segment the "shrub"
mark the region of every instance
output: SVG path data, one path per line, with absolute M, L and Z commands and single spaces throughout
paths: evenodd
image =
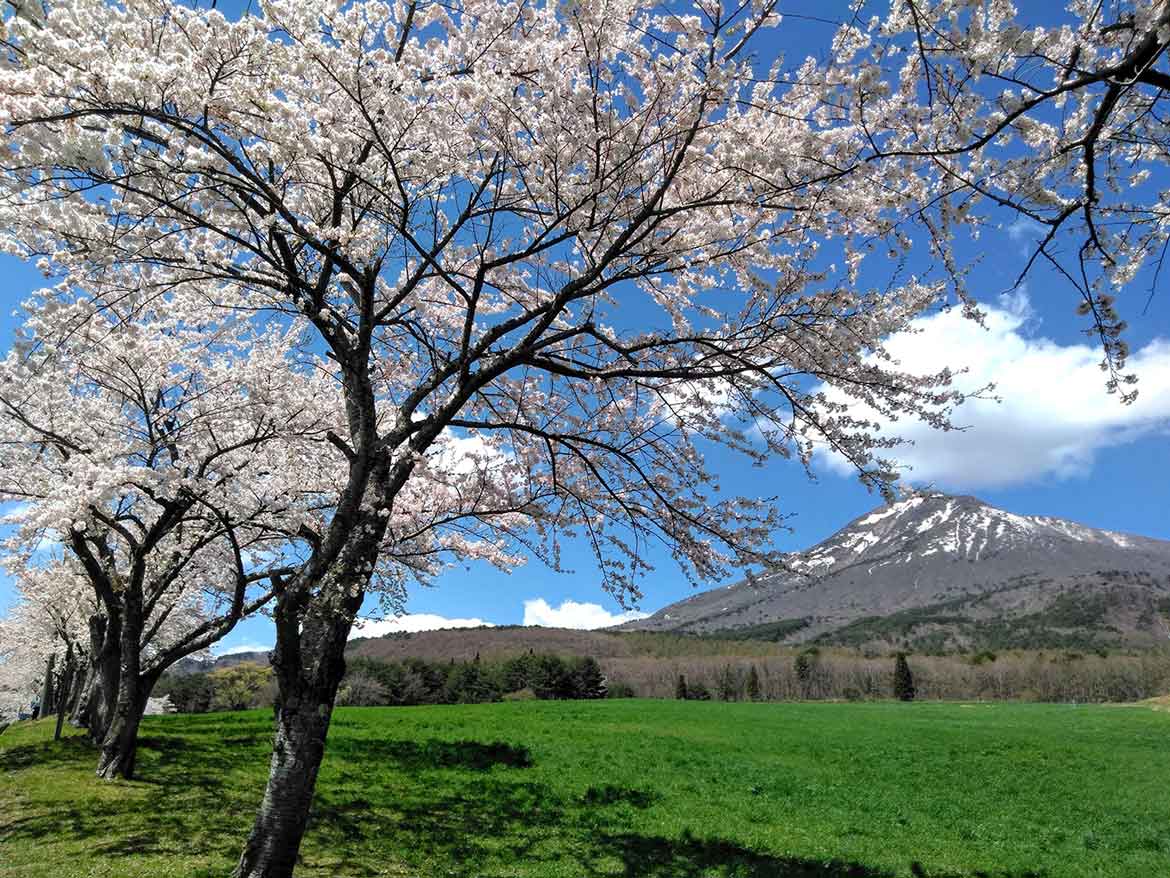
M 686 679 L 683 674 L 679 674 L 677 678 L 675 689 L 675 698 L 681 700 L 686 700 L 688 697 L 688 691 Z
M 707 687 L 701 684 L 695 684 L 693 683 L 688 685 L 688 699 L 704 701 L 711 699 L 711 694 Z

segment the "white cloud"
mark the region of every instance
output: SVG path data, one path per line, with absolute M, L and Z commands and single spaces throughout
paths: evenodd
M 213 650 L 214 655 L 218 657 L 242 653 L 257 652 L 270 652 L 273 648 L 272 644 L 246 643 L 222 648 L 215 647 Z
M 492 437 L 478 433 L 458 433 L 446 428 L 431 447 L 428 453 L 428 465 L 438 471 L 457 476 L 466 476 L 478 473 L 496 474 L 513 459 L 510 453 L 499 444 L 499 437 Z
M 361 637 L 374 638 L 394 633 L 461 628 L 494 627 L 494 623 L 477 618 L 448 618 L 440 615 L 423 613 L 419 614 L 406 614 L 391 618 L 375 620 L 358 619 L 350 633 L 350 639 Z
M 1021 252 L 1026 252 L 1035 247 L 1037 243 L 1048 233 L 1049 227 L 1026 217 L 1020 217 L 1006 228 L 1007 234 Z
M 20 501 L 0 501 L 0 524 L 9 524 L 23 516 L 31 509 L 31 503 Z
M 649 614 L 635 611 L 628 611 L 615 614 L 609 612 L 598 604 L 565 600 L 556 608 L 552 607 L 542 598 L 525 600 L 523 625 L 530 626 L 556 627 L 589 630 L 606 627 L 638 619 L 646 618 Z
M 890 455 L 913 470 L 904 478 L 915 483 L 932 483 L 955 490 L 1026 483 L 1047 476 L 1062 478 L 1087 474 L 1098 452 L 1153 433 L 1170 432 L 1170 340 L 1154 340 L 1131 356 L 1127 370 L 1139 375 L 1139 399 L 1128 407 L 1105 391 L 1100 351 L 1087 344 L 1061 345 L 1049 339 L 1029 336 L 1027 329 L 1032 313 L 1025 295 L 1001 300 L 1001 307 L 987 308 L 986 330 L 963 318 L 957 310 L 914 321 L 920 332 L 893 337 L 886 346 L 907 372 L 928 373 L 946 367 L 969 367 L 969 373 L 956 378 L 956 388 L 969 391 L 994 382 L 994 395 L 1002 401 L 971 399 L 958 409 L 951 421 L 969 430 L 941 432 L 906 418 L 884 429 L 915 444 L 894 450 Z M 837 473 L 851 473 L 845 460 L 825 452 L 821 458 Z

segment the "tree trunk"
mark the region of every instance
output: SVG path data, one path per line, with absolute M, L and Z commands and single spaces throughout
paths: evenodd
M 57 715 L 54 736 L 54 740 L 60 740 L 63 725 L 71 691 L 73 687 L 74 667 L 74 655 L 72 641 L 67 647 L 62 675 L 59 685 L 59 691 L 57 699 Z
M 345 598 L 341 607 L 333 608 L 335 614 L 312 608 L 301 626 L 302 609 L 292 597 L 276 603 L 277 646 L 272 658 L 279 687 L 280 702 L 276 718 L 276 730 L 268 784 L 255 822 L 233 878 L 291 878 L 307 823 L 338 686 L 345 672 L 344 651 L 352 621 L 361 604 L 361 591 L 355 596 Z
M 146 706 L 146 697 L 140 685 L 134 684 L 123 687 L 132 690 L 132 694 L 120 695 L 117 706 L 101 745 L 97 774 L 101 779 L 112 780 L 117 778 L 132 779 L 135 769 L 139 728 Z
M 115 710 L 121 673 L 119 657 L 122 626 L 117 618 L 112 619 L 102 615 L 95 615 L 90 621 L 91 654 L 92 658 L 91 677 L 84 700 L 82 722 L 88 729 L 92 740 L 99 744 L 104 740 Z
M 69 719 L 70 723 L 75 726 L 89 728 L 91 712 L 90 706 L 97 684 L 97 668 L 94 660 L 90 658 L 86 663 L 84 673 L 78 675 L 77 693 L 71 708 Z
M 70 724 L 76 726 L 81 725 L 81 716 L 84 709 L 84 702 L 87 686 L 90 681 L 89 670 L 92 666 L 83 652 L 81 658 L 75 657 L 71 689 L 68 696 L 67 705 L 68 720 Z
M 145 708 L 150 689 L 141 676 L 141 639 L 143 616 L 139 594 L 133 589 L 127 589 L 123 596 L 123 609 L 118 641 L 114 653 L 120 660 L 119 672 L 114 707 L 101 740 L 101 750 L 97 771 L 99 777 L 109 780 L 117 778 L 129 779 L 133 777 L 136 758 L 138 730 Z M 110 626 L 106 630 L 106 646 L 112 640 Z
M 302 693 L 283 702 L 278 715 L 268 784 L 250 836 L 234 875 L 238 878 L 291 878 L 307 823 L 333 706 L 312 693 Z
M 53 652 L 47 659 L 45 675 L 36 715 L 36 719 L 42 719 L 52 714 L 53 710 L 53 698 L 54 694 L 53 679 L 55 660 L 56 656 Z

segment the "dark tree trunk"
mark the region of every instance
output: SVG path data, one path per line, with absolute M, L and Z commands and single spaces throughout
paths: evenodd
M 91 677 L 84 699 L 82 724 L 86 726 L 93 741 L 99 744 L 104 740 L 115 710 L 121 673 L 121 665 L 119 660 L 121 633 L 121 625 L 119 619 L 98 615 L 90 619 L 91 654 L 92 658 Z
M 333 707 L 314 693 L 289 694 L 279 710 L 268 784 L 253 828 L 235 874 L 239 878 L 291 878 L 306 827 Z
M 338 686 L 345 672 L 344 650 L 354 616 L 361 605 L 361 591 L 354 597 L 347 597 L 331 614 L 315 607 L 306 614 L 293 596 L 278 601 L 275 613 L 277 644 L 272 659 L 279 687 L 280 702 L 277 709 L 275 737 L 267 787 L 250 835 L 233 878 L 291 878 L 307 823 Z
M 112 721 L 115 710 L 121 674 L 116 652 L 111 655 L 105 655 L 101 659 L 97 669 L 89 700 L 86 724 L 91 738 L 97 744 L 103 740 Z
M 122 687 L 132 692 L 120 694 L 118 704 L 101 745 L 97 775 L 107 780 L 132 778 L 135 770 L 139 727 L 146 707 L 146 695 L 139 683 Z
M 75 694 L 70 706 L 69 719 L 70 724 L 79 727 L 88 727 L 88 709 L 90 693 L 96 677 L 93 660 L 88 658 L 75 681 Z
M 120 663 L 113 709 L 101 739 L 97 776 L 108 780 L 133 777 L 136 758 L 138 730 L 145 708 L 150 688 L 141 677 L 141 637 L 143 625 L 143 613 L 139 594 L 133 589 L 127 589 L 123 596 L 122 617 L 114 652 Z M 111 631 L 114 626 L 108 624 L 106 634 L 106 646 L 112 641 Z
M 80 718 L 87 685 L 89 681 L 89 670 L 92 666 L 83 652 L 80 657 L 75 656 L 71 685 L 66 704 L 67 718 L 71 725 L 77 726 L 81 724 Z
M 67 647 L 57 700 L 57 715 L 54 736 L 54 740 L 60 740 L 63 725 L 70 695 L 73 687 L 74 667 L 74 655 L 73 646 L 71 641 Z
M 37 711 L 36 718 L 43 719 L 53 713 L 53 699 L 54 695 L 53 676 L 56 656 L 54 652 L 48 656 L 45 675 Z

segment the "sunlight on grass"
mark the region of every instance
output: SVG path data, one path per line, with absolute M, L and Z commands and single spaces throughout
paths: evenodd
M 640 878 L 883 878 L 916 874 L 933 878 L 1131 876 L 1170 874 L 1170 752 L 1165 745 L 1170 716 L 1152 711 L 1036 705 L 730 704 L 642 700 L 338 710 L 298 876 L 465 876 L 469 878 L 636 876 Z M 271 733 L 270 712 L 149 718 L 144 725 L 139 781 L 110 785 L 93 778 L 94 753 L 80 736 L 53 743 L 51 723 L 19 723 L 0 738 L 0 877 L 55 878 L 62 876 L 224 876 L 231 869 L 262 791 Z

